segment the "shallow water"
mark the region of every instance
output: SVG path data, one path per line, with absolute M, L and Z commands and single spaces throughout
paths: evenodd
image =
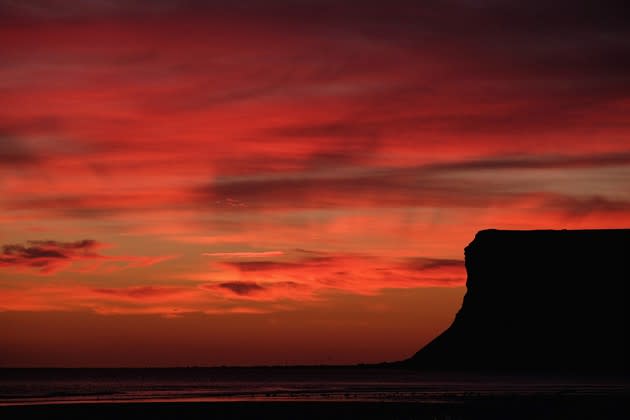
M 416 402 L 430 404 L 455 404 L 472 399 L 514 397 L 551 397 L 628 396 L 628 382 L 624 379 L 533 376 L 431 374 L 406 370 L 366 368 L 199 368 L 165 369 L 0 369 L 0 405 L 68 404 L 72 403 L 171 402 L 250 401 L 296 401 Z

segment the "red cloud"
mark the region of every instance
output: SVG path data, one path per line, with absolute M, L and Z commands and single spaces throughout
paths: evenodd
M 148 286 L 134 286 L 136 287 L 114 288 L 95 288 L 91 290 L 95 293 L 101 295 L 119 298 L 128 298 L 134 300 L 155 300 L 168 299 L 186 292 L 187 289 L 180 287 Z
M 205 283 L 200 285 L 200 289 L 212 292 L 217 295 L 225 297 L 229 299 L 241 299 L 253 301 L 261 301 L 265 302 L 281 300 L 289 300 L 299 302 L 317 300 L 313 293 L 314 289 L 311 285 L 294 281 L 275 281 L 260 283 L 254 281 L 240 280 L 238 281 L 224 281 L 216 283 Z
M 50 274 L 67 267 L 74 263 L 86 260 L 93 260 L 97 263 L 77 271 L 92 271 L 99 267 L 103 267 L 107 270 L 114 270 L 122 268 L 148 266 L 172 258 L 171 256 L 155 257 L 121 256 L 105 256 L 96 251 L 106 245 L 93 240 L 86 239 L 74 242 L 65 242 L 49 240 L 37 240 L 27 241 L 27 245 L 15 244 L 3 245 L 0 257 L 0 268 L 12 268 L 16 269 L 31 268 L 36 269 L 42 274 Z M 122 261 L 123 265 L 107 265 L 107 263 L 117 263 Z
M 50 273 L 70 264 L 73 260 L 92 259 L 97 259 L 102 257 L 95 251 L 103 245 L 91 240 L 83 240 L 75 242 L 62 242 L 47 240 L 45 241 L 28 241 L 27 245 L 15 244 L 3 245 L 0 257 L 0 267 L 29 267 L 38 269 L 43 273 Z
M 283 251 L 261 251 L 257 252 L 243 251 L 239 251 L 235 252 L 208 252 L 201 254 L 205 256 L 218 257 L 241 257 L 246 258 L 259 257 L 263 257 L 280 256 L 284 254 Z
M 355 294 L 372 295 L 389 288 L 446 287 L 459 287 L 465 283 L 465 272 L 463 262 L 459 260 L 426 258 L 390 259 L 368 256 L 322 254 L 306 256 L 304 252 L 297 252 L 299 258 L 294 261 L 236 261 L 215 263 L 213 274 L 192 275 L 190 279 L 203 280 L 217 279 L 200 286 L 205 290 L 228 297 L 239 299 L 267 301 L 280 300 L 320 300 L 326 292 L 335 290 Z M 233 280 L 221 280 L 229 277 Z
M 253 282 L 223 282 L 216 285 L 217 288 L 226 289 L 238 295 L 248 295 L 253 294 L 264 291 L 265 288 Z

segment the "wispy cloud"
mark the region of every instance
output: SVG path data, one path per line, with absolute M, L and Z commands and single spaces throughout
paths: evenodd
M 218 257 L 226 257 L 249 258 L 262 258 L 267 257 L 280 256 L 284 255 L 284 251 L 262 251 L 258 252 L 240 251 L 241 252 L 235 251 L 237 252 L 207 252 L 202 254 L 203 256 Z
M 265 290 L 265 288 L 254 282 L 247 282 L 239 281 L 237 282 L 225 282 L 217 284 L 216 286 L 223 289 L 226 289 L 238 295 L 249 295 L 261 292 Z
M 50 240 L 36 240 L 28 241 L 26 245 L 18 244 L 11 244 L 3 245 L 0 257 L 0 268 L 24 269 L 29 268 L 37 270 L 41 274 L 52 274 L 60 270 L 82 261 L 91 260 L 92 262 L 86 265 L 74 267 L 77 272 L 109 271 L 118 270 L 126 268 L 149 266 L 175 257 L 169 256 L 146 257 L 142 256 L 106 256 L 97 251 L 108 245 L 89 239 L 72 242 L 66 242 Z
M 283 300 L 308 301 L 321 299 L 327 292 L 334 291 L 363 295 L 375 295 L 386 289 L 432 287 L 459 287 L 465 283 L 465 271 L 463 261 L 450 259 L 422 258 L 390 259 L 377 256 L 319 253 L 298 253 L 299 258 L 288 261 L 265 260 L 261 261 L 225 261 L 214 263 L 210 272 L 188 276 L 190 280 L 207 281 L 200 286 L 205 290 L 230 297 L 251 300 L 266 301 Z
M 50 273 L 70 264 L 73 260 L 90 259 L 97 259 L 103 257 L 95 251 L 103 245 L 93 240 L 84 240 L 73 242 L 63 242 L 48 240 L 35 240 L 33 241 L 28 241 L 26 245 L 18 244 L 8 244 L 2 246 L 2 253 L 0 256 L 0 267 L 28 267 L 37 269 L 42 273 Z
M 149 285 L 147 286 L 137 286 L 118 288 L 96 288 L 90 289 L 95 293 L 108 297 L 125 298 L 136 300 L 156 300 L 171 299 L 176 296 L 186 293 L 187 289 L 183 287 L 177 287 L 155 286 Z

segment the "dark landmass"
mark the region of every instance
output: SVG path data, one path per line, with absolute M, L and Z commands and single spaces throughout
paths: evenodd
M 490 230 L 480 231 L 471 244 L 466 247 L 467 291 L 461 308 L 450 327 L 411 358 L 397 365 L 433 370 L 486 371 L 506 371 L 628 374 L 627 284 L 630 279 L 630 229 L 614 230 L 508 231 Z

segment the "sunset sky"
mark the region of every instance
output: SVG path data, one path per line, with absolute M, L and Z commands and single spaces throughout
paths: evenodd
M 464 248 L 479 229 L 602 228 L 630 227 L 630 19 L 621 1 L 334 1 L 282 0 L 202 1 L 150 0 L 36 1 L 0 0 L 0 366 L 158 366 L 349 363 L 395 360 L 408 357 L 450 324 L 465 292 Z

